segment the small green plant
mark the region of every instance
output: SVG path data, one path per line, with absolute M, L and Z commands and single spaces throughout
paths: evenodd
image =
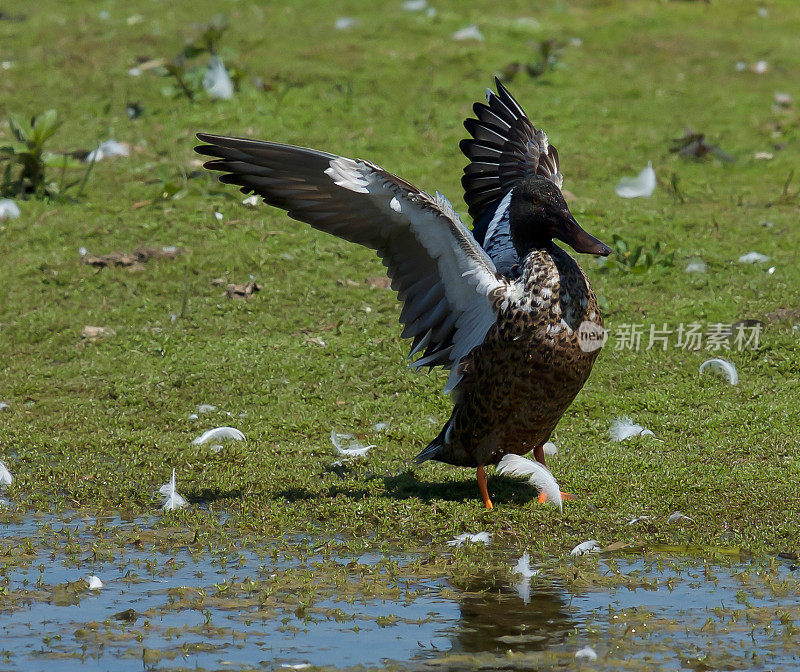
M 614 234 L 612 247 L 613 252 L 605 261 L 603 269 L 607 271 L 612 269 L 622 272 L 645 273 L 656 267 L 666 268 L 674 265 L 674 251 L 664 256 L 661 251 L 661 244 L 657 241 L 652 248 L 646 251 L 643 245 L 631 246 L 620 235 Z
M 14 140 L 11 145 L 0 146 L 0 163 L 4 164 L 2 171 L 3 176 L 0 191 L 5 196 L 24 197 L 30 195 L 40 198 L 57 196 L 79 182 L 64 186 L 63 181 L 66 168 L 80 166 L 80 162 L 66 154 L 55 154 L 45 150 L 46 143 L 57 131 L 61 124 L 57 117 L 57 111 L 52 108 L 28 121 L 17 115 L 9 115 L 9 123 Z M 46 172 L 48 166 L 61 167 L 61 178 L 59 184 L 47 181 Z
M 219 44 L 229 25 L 227 15 L 216 15 L 209 23 L 202 26 L 201 31 L 197 37 L 185 43 L 182 52 L 165 64 L 161 70 L 162 74 L 173 79 L 174 84 L 163 87 L 162 92 L 166 97 L 175 98 L 182 96 L 193 102 L 203 90 L 203 82 L 209 63 L 219 55 Z M 234 86 L 237 90 L 244 73 L 237 67 L 227 67 L 226 72 Z M 208 62 L 201 64 L 195 60 L 206 55 L 210 56 Z
M 536 53 L 536 60 L 527 63 L 515 62 L 510 63 L 503 68 L 500 72 L 500 78 L 506 82 L 511 82 L 519 73 L 524 72 L 532 78 L 538 78 L 554 67 L 558 61 L 559 53 L 563 46 L 563 43 L 555 39 L 548 39 L 537 43 L 533 43 L 532 47 Z

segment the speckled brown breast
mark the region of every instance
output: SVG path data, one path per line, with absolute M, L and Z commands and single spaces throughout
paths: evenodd
M 583 271 L 572 257 L 559 247 L 552 244 L 550 248 L 534 250 L 525 260 L 521 278 L 511 286 L 500 306 L 497 324 L 490 329 L 484 341 L 463 363 L 463 379 L 456 392 L 453 430 L 446 453 L 437 458 L 463 467 L 497 463 L 505 453 L 524 454 L 547 441 L 559 420 L 587 380 L 599 351 L 586 352 L 579 346 L 578 327 L 585 321 L 604 326 L 594 293 Z

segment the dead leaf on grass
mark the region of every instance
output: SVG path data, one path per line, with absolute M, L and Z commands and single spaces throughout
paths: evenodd
M 98 341 L 106 337 L 112 336 L 116 333 L 113 329 L 97 326 L 86 325 L 81 332 L 81 337 L 86 340 L 93 343 Z
M 99 268 L 114 266 L 128 267 L 132 270 L 143 270 L 143 264 L 153 258 L 161 258 L 174 259 L 180 252 L 180 248 L 173 246 L 168 246 L 160 248 L 140 247 L 131 253 L 115 252 L 103 255 L 96 255 L 88 254 L 82 255 L 82 263 Z
M 252 296 L 256 292 L 262 289 L 261 285 L 253 281 L 250 281 L 245 284 L 228 284 L 226 290 L 226 297 L 233 299 L 246 299 Z
M 389 289 L 391 286 L 391 279 L 387 276 L 377 276 L 373 277 L 367 277 L 365 281 L 371 289 Z

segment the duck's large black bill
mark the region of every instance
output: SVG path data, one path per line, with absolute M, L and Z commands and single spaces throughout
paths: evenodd
M 580 227 L 580 226 L 571 214 L 567 210 L 563 216 L 554 236 L 555 237 L 571 246 L 576 252 L 604 256 L 609 256 L 613 250 L 609 247 Z

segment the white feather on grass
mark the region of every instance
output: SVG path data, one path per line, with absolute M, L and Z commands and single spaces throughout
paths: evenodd
M 679 511 L 672 513 L 668 518 L 668 523 L 673 524 L 682 521 L 693 521 L 693 518 L 690 517 L 683 514 Z
M 361 22 L 359 19 L 351 17 L 341 17 L 335 21 L 334 26 L 336 30 L 348 30 L 361 24 Z
M 218 442 L 228 439 L 239 441 L 245 440 L 245 435 L 239 430 L 232 427 L 225 426 L 211 429 L 205 432 L 193 440 L 193 445 L 201 445 L 213 440 Z
M 640 425 L 634 423 L 629 416 L 623 416 L 614 420 L 609 430 L 609 436 L 612 440 L 620 442 L 635 436 L 655 436 L 652 431 Z
M 428 4 L 427 0 L 406 0 L 402 6 L 404 11 L 413 12 L 422 11 L 428 8 Z
M 103 589 L 104 585 L 100 578 L 94 575 L 92 575 L 85 577 L 85 581 L 88 585 L 89 590 L 98 590 Z
M 576 660 L 583 661 L 591 662 L 597 660 L 598 656 L 596 652 L 589 646 L 586 646 L 577 651 L 574 656 Z
M 118 157 L 127 157 L 130 153 L 128 147 L 124 144 L 114 140 L 108 140 L 101 143 L 98 148 L 90 152 L 85 158 L 85 162 L 89 163 L 98 162 L 106 159 Z
M 493 536 L 487 532 L 480 532 L 475 534 L 465 533 L 457 536 L 453 539 L 447 542 L 448 545 L 458 547 L 462 546 L 465 543 L 482 543 L 485 545 L 490 545 Z
M 213 412 L 217 410 L 217 408 L 215 405 L 207 404 L 202 404 L 197 406 L 197 413 L 202 414 Z
M 507 454 L 499 461 L 497 473 L 513 476 L 528 476 L 530 484 L 546 495 L 548 501 L 563 511 L 563 504 L 559 485 L 549 470 L 538 462 L 532 461 L 514 454 Z
M 616 186 L 615 191 L 618 196 L 625 198 L 650 197 L 655 189 L 657 181 L 655 172 L 650 161 L 647 165 L 635 178 L 629 177 L 625 177 L 621 178 Z
M 581 543 L 576 546 L 571 550 L 570 555 L 576 557 L 591 553 L 599 552 L 602 548 L 600 543 L 596 540 L 592 539 Z
M 21 213 L 20 209 L 14 201 L 10 199 L 0 199 L 0 219 L 15 219 L 19 217 Z
M 223 62 L 220 58 L 215 55 L 210 58 L 203 82 L 203 87 L 212 99 L 228 100 L 232 98 L 234 94 L 234 88 L 233 83 Z
M 482 42 L 485 38 L 477 26 L 478 25 L 471 25 L 469 26 L 457 31 L 452 36 L 455 41 L 463 41 L 472 40 Z
M 708 267 L 705 261 L 699 259 L 695 259 L 688 263 L 685 269 L 687 273 L 703 273 L 707 272 Z
M 0 486 L 7 486 L 12 484 L 14 479 L 12 475 L 4 463 L 5 462 L 0 461 Z
M 558 448 L 555 443 L 550 442 L 546 442 L 543 447 L 543 451 L 545 456 L 555 456 L 558 452 Z
M 339 434 L 332 428 L 330 438 L 332 443 L 336 449 L 338 454 L 349 457 L 364 457 L 370 449 L 376 447 L 374 444 L 365 446 L 353 438 L 353 434 Z M 348 441 L 347 447 L 342 446 L 342 441 Z
M 173 468 L 170 481 L 159 488 L 159 492 L 164 498 L 162 505 L 162 510 L 169 511 L 184 508 L 188 505 L 187 501 L 176 491 L 176 478 L 175 469 Z
M 769 261 L 770 257 L 755 251 L 750 252 L 740 256 L 738 260 L 741 263 L 751 264 L 758 263 L 763 263 Z
M 719 358 L 714 358 L 704 361 L 699 368 L 699 373 L 701 374 L 707 369 L 720 374 L 726 377 L 731 385 L 737 385 L 739 379 L 735 366 L 729 361 Z

